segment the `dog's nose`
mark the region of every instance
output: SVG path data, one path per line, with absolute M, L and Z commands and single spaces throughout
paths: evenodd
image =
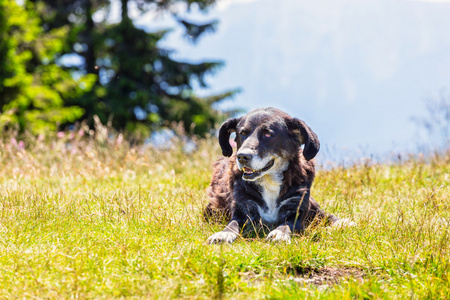
M 251 154 L 247 154 L 243 153 L 244 154 L 238 154 L 237 157 L 239 163 L 243 164 L 247 163 L 252 159 L 252 155 Z

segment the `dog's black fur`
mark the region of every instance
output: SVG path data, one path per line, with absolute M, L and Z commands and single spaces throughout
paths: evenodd
M 310 190 L 315 174 L 315 166 L 312 160 L 318 152 L 320 145 L 316 134 L 302 121 L 274 108 L 264 108 L 255 110 L 240 118 L 229 119 L 221 127 L 219 131 L 219 141 L 223 155 L 230 158 L 223 158 L 215 163 L 213 177 L 208 191 L 209 203 L 205 210 L 205 216 L 210 217 L 215 215 L 219 212 L 227 217 L 230 221 L 224 230 L 214 234 L 208 239 L 207 243 L 233 242 L 238 236 L 241 229 L 246 228 L 254 229 L 255 225 L 264 224 L 274 228 L 266 238 L 273 241 L 290 241 L 291 233 L 299 233 L 315 219 L 330 223 L 338 222 L 338 218 L 322 211 L 320 207 L 310 195 Z M 237 153 L 233 154 L 233 150 L 229 142 L 231 132 L 236 132 Z

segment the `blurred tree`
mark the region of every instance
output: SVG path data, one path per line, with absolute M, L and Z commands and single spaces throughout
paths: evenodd
M 419 126 L 420 131 L 418 136 L 420 141 L 421 146 L 425 147 L 425 145 L 431 145 L 431 147 L 438 148 L 432 150 L 450 150 L 450 95 L 444 90 L 439 93 L 439 94 L 431 96 L 425 99 L 426 108 L 424 116 L 416 116 L 411 119 Z
M 81 97 L 67 100 L 65 104 L 81 106 L 85 111 L 83 118 L 90 120 L 97 114 L 104 124 L 109 120 L 114 128 L 147 136 L 151 131 L 174 122 L 182 122 L 186 133 L 203 135 L 207 133 L 226 117 L 214 108 L 214 104 L 232 96 L 236 92 L 231 90 L 221 94 L 208 97 L 197 97 L 193 91 L 195 83 L 203 88 L 207 87 L 205 76 L 212 73 L 222 66 L 221 62 L 214 61 L 197 63 L 180 62 L 171 58 L 172 51 L 162 48 L 157 44 L 169 31 L 147 32 L 137 28 L 129 17 L 128 9 L 131 4 L 141 12 L 170 10 L 174 5 L 184 3 L 188 9 L 194 2 L 201 10 L 205 10 L 216 0 L 120 0 L 122 18 L 118 24 L 108 24 L 108 17 L 113 1 L 97 0 L 33 0 L 39 7 L 39 11 L 47 30 L 70 26 L 66 47 L 67 53 L 75 53 L 83 58 L 81 65 L 72 66 L 83 74 L 94 74 L 98 76 L 93 89 Z M 174 14 L 178 21 L 186 30 L 186 35 L 194 44 L 203 33 L 214 31 L 217 21 L 198 24 L 183 19 Z
M 27 129 L 36 134 L 43 133 L 48 130 L 56 130 L 58 125 L 74 121 L 81 117 L 84 112 L 82 108 L 77 106 L 64 106 L 64 102 L 80 97 L 93 86 L 95 76 L 82 76 L 77 80 L 56 64 L 57 54 L 61 51 L 67 30 L 64 26 L 44 33 L 40 25 L 40 20 L 34 13 L 34 7 L 32 3 L 26 3 L 27 9 L 11 0 L 0 0 L 0 127 L 22 131 Z

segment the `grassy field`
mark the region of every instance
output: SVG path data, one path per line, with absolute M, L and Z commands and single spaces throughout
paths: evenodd
M 194 299 L 212 298 L 235 299 L 294 299 L 302 297 L 313 299 L 450 299 L 450 241 L 449 236 L 450 214 L 450 154 L 423 159 L 418 157 L 387 165 L 363 163 L 353 167 L 319 171 L 311 194 L 328 212 L 354 220 L 358 226 L 344 229 L 310 228 L 301 236 L 294 237 L 291 244 L 272 244 L 262 239 L 238 239 L 233 245 L 205 245 L 206 237 L 223 228 L 223 224 L 209 224 L 202 221 L 201 212 L 206 202 L 205 190 L 211 176 L 211 163 L 221 153 L 213 140 L 201 141 L 197 151 L 189 155 L 183 153 L 180 146 L 167 152 L 141 147 L 132 148 L 121 140 L 85 140 L 68 136 L 46 142 L 31 139 L 23 144 L 6 138 L 0 143 L 0 299 L 24 298 L 41 299 L 69 298 L 78 299 L 100 298 L 163 299 L 183 298 Z

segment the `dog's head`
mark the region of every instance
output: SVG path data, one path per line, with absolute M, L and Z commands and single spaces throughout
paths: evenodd
M 223 155 L 230 157 L 233 151 L 229 142 L 230 134 L 236 131 L 237 156 L 236 154 L 238 168 L 243 171 L 243 179 L 251 181 L 255 180 L 270 172 L 278 171 L 290 161 L 293 157 L 297 155 L 300 148 L 303 144 L 303 155 L 307 161 L 315 157 L 319 150 L 320 145 L 316 134 L 302 121 L 296 118 L 292 118 L 286 113 L 274 108 L 257 109 L 239 118 L 230 119 L 223 123 L 219 131 L 219 141 Z

